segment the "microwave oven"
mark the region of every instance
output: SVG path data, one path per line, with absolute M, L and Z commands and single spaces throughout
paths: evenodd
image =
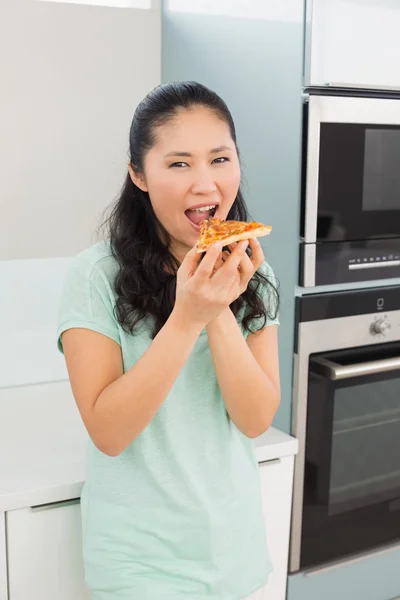
M 300 286 L 309 287 L 321 285 L 400 277 L 400 99 L 395 97 L 334 96 L 317 93 L 313 89 L 306 98 L 303 109 L 303 151 Z

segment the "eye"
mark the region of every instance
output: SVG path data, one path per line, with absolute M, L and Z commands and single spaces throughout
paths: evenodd
M 181 168 L 185 166 L 188 166 L 187 163 L 183 162 L 176 162 L 172 164 L 171 163 L 170 168 Z
M 214 159 L 213 163 L 220 164 L 222 164 L 226 162 L 229 162 L 229 158 L 225 157 L 220 157 L 215 159 Z

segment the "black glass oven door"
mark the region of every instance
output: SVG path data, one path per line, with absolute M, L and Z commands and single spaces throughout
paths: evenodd
M 400 236 L 400 126 L 347 123 L 324 123 L 320 123 L 320 142 L 319 153 L 318 188 L 317 241 L 335 241 L 375 239 Z
M 400 344 L 396 343 L 310 356 L 310 364 L 306 440 L 303 520 L 302 525 L 301 568 L 335 560 L 380 546 L 400 541 Z

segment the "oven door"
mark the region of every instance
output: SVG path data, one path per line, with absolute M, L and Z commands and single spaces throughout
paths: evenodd
M 390 344 L 311 355 L 310 360 L 305 459 L 304 498 L 301 549 L 301 568 L 335 560 L 380 546 L 400 541 L 400 343 Z
M 303 236 L 306 243 L 376 239 L 400 236 L 400 100 L 380 98 L 363 98 L 316 96 L 311 95 L 306 109 L 307 153 L 307 165 L 305 175 L 305 192 L 303 200 Z

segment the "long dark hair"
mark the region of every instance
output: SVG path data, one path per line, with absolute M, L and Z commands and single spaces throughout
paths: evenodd
M 128 173 L 120 194 L 109 216 L 103 224 L 107 230 L 112 253 L 121 267 L 114 283 L 117 295 L 116 314 L 118 321 L 126 331 L 133 333 L 136 326 L 147 317 L 153 317 L 153 338 L 158 333 L 168 318 L 174 306 L 176 290 L 176 272 L 180 264 L 170 251 L 170 236 L 155 215 L 148 194 L 135 185 Z M 207 108 L 228 124 L 232 139 L 237 147 L 235 127 L 231 114 L 225 103 L 215 92 L 196 82 L 179 82 L 159 86 L 149 93 L 137 107 L 131 124 L 129 141 L 131 166 L 136 173 L 142 173 L 144 154 L 156 143 L 156 128 L 174 118 L 178 111 L 199 106 Z M 248 288 L 230 307 L 233 312 L 241 321 L 245 329 L 251 333 L 254 319 L 258 320 L 258 329 L 264 326 L 268 317 L 275 318 L 279 302 L 276 286 L 257 270 L 250 282 Z M 227 218 L 244 221 L 248 220 L 248 211 L 240 188 Z

